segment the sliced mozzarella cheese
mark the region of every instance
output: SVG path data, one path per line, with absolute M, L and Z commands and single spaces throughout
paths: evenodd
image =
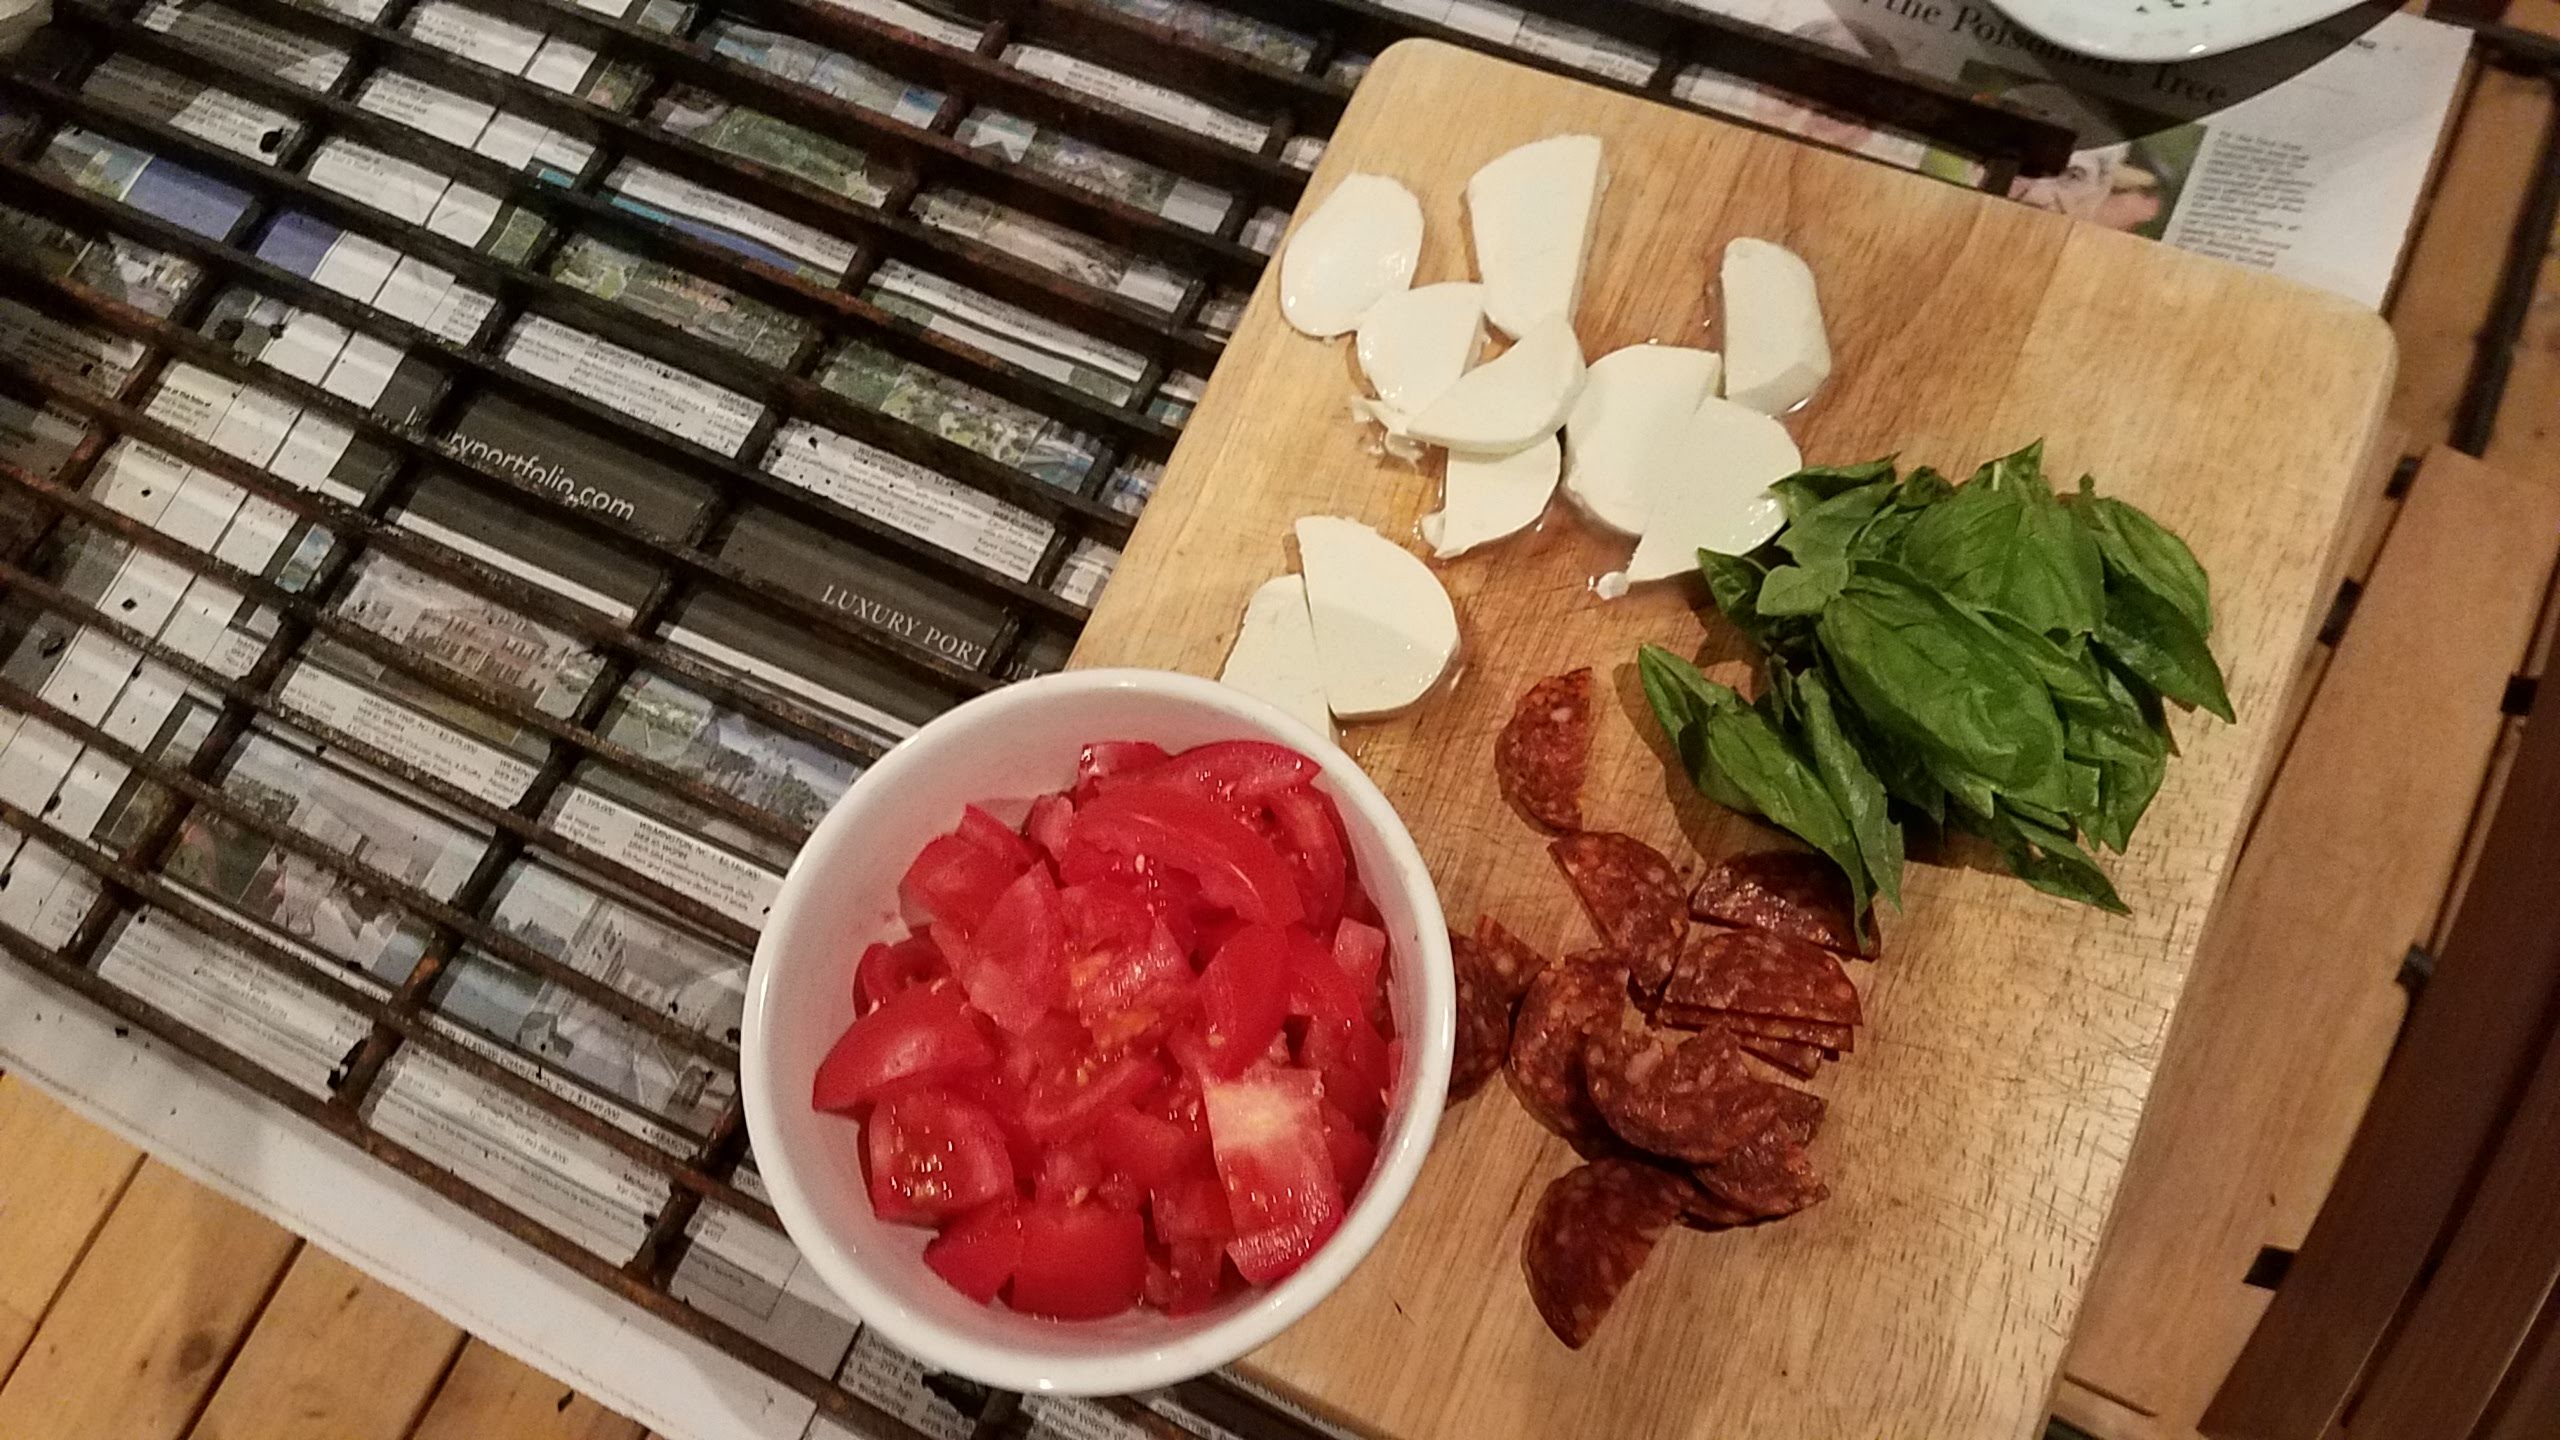
M 1784 511 L 1768 486 L 1803 467 L 1793 440 L 1775 419 L 1727 400 L 1708 398 L 1692 416 L 1680 441 L 1686 453 L 1686 473 L 1658 494 L 1625 574 L 1630 583 L 1657 580 L 1694 571 L 1698 549 L 1740 555 L 1770 540 L 1784 524 Z
M 1381 717 L 1413 705 L 1433 689 L 1456 656 L 1459 640 L 1455 609 L 1437 576 L 1421 560 L 1361 522 L 1339 517 L 1310 516 L 1295 525 L 1309 612 L 1331 712 L 1345 721 Z
M 1506 334 L 1521 338 L 1546 320 L 1573 318 L 1605 182 L 1601 140 L 1591 135 L 1561 135 L 1519 146 L 1482 166 L 1468 181 L 1465 197 L 1478 274 L 1485 285 L 1487 318 Z
M 1579 343 L 1569 323 L 1559 318 L 1534 328 L 1502 355 L 1464 374 L 1440 396 L 1411 416 L 1405 427 L 1413 439 L 1468 452 L 1506 454 L 1523 448 L 1556 430 L 1584 386 L 1585 370 Z
M 1343 180 L 1290 237 L 1280 262 L 1281 306 L 1290 325 L 1311 336 L 1329 338 L 1352 330 L 1364 312 L 1384 296 L 1407 287 L 1419 258 L 1424 223 L 1418 201 L 1401 183 L 1383 176 L 1356 173 Z
M 1562 449 L 1552 434 L 1508 456 L 1475 456 L 1455 451 L 1448 453 L 1441 510 L 1421 517 L 1420 532 L 1439 558 L 1447 559 L 1529 528 L 1544 513 L 1558 481 Z
M 1338 738 L 1326 696 L 1303 577 L 1292 574 L 1276 577 L 1259 587 L 1249 601 L 1238 635 L 1220 675 L 1221 681 L 1281 708 L 1329 739 Z
M 1710 350 L 1643 344 L 1614 351 L 1589 365 L 1587 380 L 1565 423 L 1569 465 L 1564 479 L 1568 496 L 1596 523 L 1630 537 L 1642 535 L 1654 494 L 1685 473 L 1684 432 L 1699 403 L 1714 393 L 1720 358 Z
M 1377 399 L 1393 411 L 1407 415 L 1417 412 L 1455 383 L 1475 361 L 1484 342 L 1483 286 L 1465 282 L 1446 282 L 1390 292 L 1358 318 L 1356 348 L 1361 370 Z
M 1721 263 L 1725 398 L 1767 415 L 1783 414 L 1809 397 L 1831 373 L 1832 360 L 1812 271 L 1798 255 L 1770 242 L 1746 237 L 1729 241 Z

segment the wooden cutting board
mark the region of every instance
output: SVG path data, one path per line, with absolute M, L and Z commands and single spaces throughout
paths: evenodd
M 2284 689 L 2335 585 L 2328 568 L 2351 479 L 2372 440 L 2392 373 L 2392 340 L 2374 314 L 2288 283 L 1954 187 L 1426 42 L 1388 50 L 1359 89 L 1307 192 L 1318 200 L 1354 170 L 1397 176 L 1423 200 L 1429 234 L 1418 282 L 1469 277 L 1460 193 L 1473 169 L 1516 143 L 1573 130 L 1603 136 L 1611 175 L 1578 323 L 1589 356 L 1646 339 L 1709 344 L 1710 282 L 1728 237 L 1759 235 L 1795 248 L 1818 275 L 1838 363 L 1829 387 L 1791 424 L 1810 463 L 1850 462 L 1892 451 L 1957 475 L 2041 436 L 2059 478 L 2088 471 L 2189 538 L 2213 577 L 2219 654 L 2242 724 L 2180 717 L 2182 754 L 2129 854 L 2108 864 L 2134 915 L 2119 919 L 2038 895 L 1968 854 L 1913 865 L 1883 963 L 1855 966 L 1868 1020 L 1856 1051 L 1814 1083 L 1832 1104 L 1816 1153 L 1834 1195 L 1803 1216 L 1741 1232 L 1670 1234 L 1585 1351 L 1569 1352 L 1542 1327 L 1520 1278 L 1521 1233 L 1543 1186 L 1575 1162 L 1498 1084 L 1450 1113 L 1416 1192 L 1380 1247 L 1337 1295 L 1247 1363 L 1252 1372 L 1366 1429 L 1401 1437 L 1687 1436 L 1702 1440 L 1951 1440 L 2036 1434 L 2183 980 L 2280 736 Z M 1540 530 L 1443 568 L 1466 638 L 1456 685 L 1406 718 L 1351 729 L 1345 741 L 1410 822 L 1455 925 L 1489 911 L 1552 953 L 1593 939 L 1535 830 L 1500 798 L 1489 761 L 1494 734 L 1536 677 L 1595 665 L 1603 694 L 1586 815 L 1650 841 L 1688 866 L 1772 839 L 1704 801 L 1665 763 L 1631 663 L 1640 640 L 1703 654 L 1741 681 L 1737 638 L 1677 585 L 1604 603 L 1588 582 L 1624 559 L 1558 503 Z M 1437 483 L 1369 453 L 1345 406 L 1354 382 L 1348 342 L 1320 343 L 1288 331 L 1277 310 L 1274 267 L 1259 289 L 1075 655 L 1076 665 L 1137 664 L 1215 675 L 1252 589 L 1293 564 L 1288 526 L 1305 513 L 1344 513 L 1408 540 Z

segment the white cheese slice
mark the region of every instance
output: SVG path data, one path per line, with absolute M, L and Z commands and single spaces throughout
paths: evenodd
M 1745 237 L 1728 242 L 1721 265 L 1725 398 L 1767 415 L 1781 415 L 1809 398 L 1831 373 L 1832 361 L 1813 274 L 1804 261 L 1789 250 L 1766 241 Z
M 1351 331 L 1364 313 L 1383 296 L 1408 286 L 1419 258 L 1424 225 L 1420 206 L 1411 192 L 1393 178 L 1357 173 L 1344 179 L 1290 236 L 1280 261 L 1281 306 L 1290 325 L 1311 336 L 1329 338 Z
M 1548 319 L 1573 319 L 1605 183 L 1601 140 L 1591 135 L 1559 135 L 1518 147 L 1483 165 L 1468 181 L 1465 198 L 1478 275 L 1485 284 L 1487 318 L 1504 333 L 1520 338 Z
M 1238 635 L 1219 678 L 1224 683 L 1277 706 L 1330 740 L 1339 738 L 1328 704 L 1303 578 L 1290 573 L 1265 582 L 1249 600 Z
M 1438 558 L 1447 559 L 1514 534 L 1536 523 L 1547 507 L 1558 480 L 1562 448 L 1553 434 L 1507 456 L 1476 456 L 1454 451 L 1448 453 L 1440 510 L 1421 517 L 1419 530 Z
M 1523 448 L 1556 430 L 1584 386 L 1585 368 L 1578 340 L 1569 322 L 1558 317 L 1534 328 L 1503 354 L 1463 375 L 1436 399 L 1411 416 L 1405 428 L 1414 440 L 1477 453 L 1506 454 Z
M 1624 535 L 1641 536 L 1656 492 L 1686 474 L 1688 457 L 1681 443 L 1688 423 L 1701 401 L 1713 395 L 1720 366 L 1716 352 L 1675 346 L 1639 345 L 1616 350 L 1589 365 L 1586 384 L 1567 417 L 1568 465 L 1564 484 L 1576 506 L 1599 525 Z
M 1784 511 L 1768 486 L 1802 468 L 1801 457 L 1792 439 L 1775 419 L 1727 400 L 1708 398 L 1691 417 L 1681 442 L 1687 454 L 1687 474 L 1657 494 L 1642 536 L 1625 572 L 1628 581 L 1639 583 L 1693 572 L 1699 549 L 1738 555 L 1769 541 L 1784 524 Z
M 1436 686 L 1458 653 L 1459 635 L 1455 610 L 1438 577 L 1418 558 L 1361 522 L 1341 517 L 1309 516 L 1294 525 L 1316 647 L 1330 709 L 1341 720 L 1357 720 L 1387 716 L 1417 703 Z
M 1390 292 L 1370 307 L 1357 321 L 1356 350 L 1361 370 L 1377 400 L 1404 416 L 1417 412 L 1448 389 L 1473 365 L 1484 343 L 1483 286 L 1467 282 L 1445 282 Z

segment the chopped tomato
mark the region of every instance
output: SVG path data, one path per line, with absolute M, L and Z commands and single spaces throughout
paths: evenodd
M 1321 1077 L 1326 1097 L 1366 1129 L 1374 1130 L 1386 1108 L 1386 1091 L 1394 1076 L 1387 1042 L 1363 1014 L 1312 1019 L 1300 1047 L 1300 1062 Z
M 1066 929 L 1068 1003 L 1102 1049 L 1113 1049 L 1179 1022 L 1195 1003 L 1194 978 L 1186 953 L 1131 887 L 1110 880 L 1061 890 L 1059 895 Z
M 941 835 L 928 842 L 900 882 L 900 896 L 912 922 L 948 925 L 963 931 L 974 930 L 1020 870 L 957 835 Z
M 1065 998 L 1067 981 L 1064 925 L 1058 895 L 1044 866 L 1033 865 L 1006 887 L 975 932 L 966 936 L 937 926 L 934 933 L 969 1001 L 1007 1031 L 1019 1034 L 1028 1030 Z
M 1269 795 L 1266 800 L 1277 828 L 1280 847 L 1297 883 L 1307 922 L 1320 933 L 1330 930 L 1342 912 L 1347 874 L 1346 846 L 1339 818 L 1330 799 L 1310 788 L 1285 789 Z
M 1074 1204 L 1091 1198 L 1105 1178 L 1106 1166 L 1097 1148 L 1088 1141 L 1072 1141 L 1051 1146 L 1045 1151 L 1034 1181 L 1033 1195 L 1040 1200 Z
M 1221 802 L 1264 801 L 1284 791 L 1310 785 L 1321 772 L 1316 762 L 1287 747 L 1265 741 L 1237 740 L 1199 745 L 1128 777 L 1131 783 L 1175 786 Z
M 870 1196 L 876 1215 L 893 1223 L 934 1223 L 1014 1193 L 1015 1172 L 1000 1126 L 985 1110 L 944 1090 L 922 1089 L 895 1096 L 878 1107 L 865 1126 L 864 1137 Z
M 1014 1273 L 1011 1295 L 1012 1308 L 1029 1314 L 1068 1320 L 1101 1318 L 1127 1310 L 1139 1300 L 1146 1264 L 1143 1221 L 1139 1215 L 1089 1203 L 1080 1205 L 1035 1202 L 1023 1208 L 1021 1219 L 1022 1255 Z
M 1079 805 L 1099 794 L 1106 781 L 1151 769 L 1169 759 L 1168 753 L 1161 747 L 1148 742 L 1104 741 L 1086 745 L 1080 754 L 1073 797 Z
M 1107 1112 L 1128 1105 L 1157 1086 L 1165 1076 L 1164 1065 L 1152 1055 L 1132 1053 L 1110 1058 L 1088 1055 L 1033 1079 L 1024 1104 L 1023 1121 L 1026 1131 L 1037 1140 L 1053 1141 L 1081 1133 Z
M 983 1304 L 992 1303 L 1012 1276 L 1023 1254 L 1019 1203 L 1008 1197 L 962 1216 L 924 1246 L 923 1257 L 925 1264 L 963 1294 Z
M 1335 930 L 1332 953 L 1335 963 L 1365 992 L 1374 991 L 1380 983 L 1388 941 L 1382 929 L 1346 917 Z
M 1213 1174 L 1210 1145 L 1205 1130 L 1195 1130 L 1168 1119 L 1146 1114 L 1139 1109 L 1124 1107 L 1105 1113 L 1094 1126 L 1094 1136 L 1102 1161 L 1111 1168 L 1127 1174 L 1143 1188 L 1154 1189 L 1188 1174 Z
M 1234 912 L 1249 923 L 1283 925 L 1296 924 L 1304 914 L 1295 879 L 1270 842 L 1218 804 L 1201 796 L 1167 789 L 1135 786 L 1106 792 L 1078 810 L 1073 836 L 1110 854 L 1126 856 L 1194 876 L 1206 901 Z
M 1218 949 L 1201 975 L 1203 1066 L 1209 1075 L 1228 1078 L 1241 1073 L 1269 1048 L 1287 1020 L 1291 967 L 1289 933 L 1270 926 L 1248 925 Z
M 1328 1099 L 1321 1108 L 1325 1141 L 1334 1172 L 1345 1197 L 1355 1197 L 1373 1168 L 1378 1147 L 1371 1135 Z
M 979 847 L 1017 872 L 1033 865 L 1040 858 L 1020 833 L 978 805 L 972 804 L 965 807 L 956 833 L 958 837 Z
M 1053 864 L 1062 862 L 1071 832 L 1075 804 L 1066 794 L 1043 795 L 1033 802 L 1025 824 L 1025 832 Z
M 1226 1267 L 1224 1247 L 1219 1241 L 1174 1241 L 1164 1247 L 1164 1256 L 1149 1255 L 1141 1297 L 1152 1306 L 1174 1317 L 1200 1312 L 1216 1302 L 1225 1289 Z
M 992 1066 L 996 1057 L 987 1037 L 957 986 L 943 980 L 903 990 L 851 1024 L 821 1063 L 813 1087 L 814 1108 L 842 1113 L 901 1088 L 945 1081 Z
M 1366 1014 L 1368 993 L 1336 962 L 1333 948 L 1302 929 L 1289 932 L 1291 942 L 1289 1012 L 1300 1017 L 1335 1019 Z
M 866 949 L 855 969 L 855 999 L 857 1015 L 867 1014 L 899 992 L 948 973 L 945 962 L 928 937 L 918 933 L 894 944 L 876 943 Z
M 1198 881 L 1191 874 L 1104 849 L 1088 838 L 1071 838 L 1058 866 L 1061 881 L 1070 889 L 1095 884 L 1111 884 L 1137 894 L 1150 913 L 1164 922 L 1179 947 L 1187 954 L 1198 948 L 1199 929 L 1205 910 Z
M 1205 1240 L 1222 1245 L 1234 1237 L 1235 1229 L 1223 1184 L 1214 1174 L 1187 1175 L 1151 1190 L 1151 1211 L 1158 1236 L 1168 1241 Z
M 1321 1081 L 1302 1070 L 1267 1071 L 1205 1087 L 1204 1094 L 1218 1169 L 1238 1235 L 1227 1247 L 1241 1274 L 1255 1284 L 1269 1284 L 1291 1273 L 1333 1233 L 1343 1217 L 1342 1192 L 1323 1133 Z

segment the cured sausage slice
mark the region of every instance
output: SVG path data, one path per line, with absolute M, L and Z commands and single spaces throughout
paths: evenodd
M 1690 908 L 1696 917 L 1739 927 L 1764 930 L 1849 954 L 1859 954 L 1848 885 L 1838 868 L 1824 857 L 1801 852 L 1771 851 L 1736 856 L 1708 869 L 1690 896 Z
M 1606 1137 L 1609 1129 L 1591 1104 L 1584 1073 L 1584 1041 L 1597 1026 L 1615 1026 L 1627 1010 L 1625 967 L 1608 951 L 1591 951 L 1568 957 L 1543 969 L 1531 982 L 1513 1026 L 1507 1074 L 1510 1085 L 1526 1110 L 1551 1130 L 1578 1145 Z
M 1588 1342 L 1626 1284 L 1639 1272 L 1665 1230 L 1683 1214 L 1691 1189 L 1683 1178 L 1639 1161 L 1611 1158 L 1582 1165 L 1550 1182 L 1534 1211 L 1523 1244 L 1523 1263 L 1532 1300 L 1553 1333 L 1568 1347 L 1578 1349 Z
M 1678 960 L 1690 924 L 1677 873 L 1670 861 L 1650 846 L 1630 836 L 1606 831 L 1569 835 L 1552 843 L 1549 850 L 1606 943 L 1624 959 L 1636 988 L 1649 995 L 1659 991 Z
M 1495 742 L 1495 768 L 1504 793 L 1534 819 L 1553 829 L 1569 832 L 1582 828 L 1581 795 L 1588 767 L 1591 738 L 1591 668 L 1585 667 L 1539 681 L 1524 695 Z
M 1547 958 L 1508 931 L 1500 922 L 1489 916 L 1480 916 L 1468 963 L 1474 965 L 1477 982 L 1507 1004 L 1516 1003 L 1526 992 L 1531 982 L 1546 966 Z
M 1811 1079 L 1817 1072 L 1823 1060 L 1823 1048 L 1810 1043 L 1752 1035 L 1738 1035 L 1738 1047 L 1802 1079 Z
M 1487 990 L 1461 967 L 1456 982 L 1456 1037 L 1447 1094 L 1449 1104 L 1472 1096 L 1507 1063 L 1512 1039 L 1512 1004 Z M 1468 943 L 1453 936 L 1453 945 Z
M 1855 1026 L 1862 1017 L 1858 994 L 1836 954 L 1816 945 L 1767 932 L 1703 926 L 1684 947 L 1662 993 L 1662 1004 L 1682 1012 L 1715 1011 Z
M 1824 1110 L 1819 1097 L 1753 1074 L 1731 1034 L 1717 1027 L 1677 1040 L 1660 1031 L 1619 1028 L 1594 1030 L 1585 1047 L 1585 1078 L 1594 1108 L 1619 1137 L 1640 1150 L 1686 1162 L 1718 1162 L 1775 1127 L 1810 1134 Z

